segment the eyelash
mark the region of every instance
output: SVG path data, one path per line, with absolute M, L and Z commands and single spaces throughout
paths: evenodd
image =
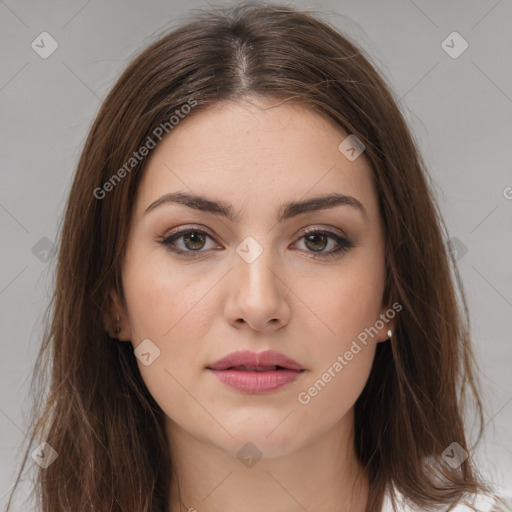
M 333 258 L 341 255 L 354 246 L 349 240 L 331 231 L 319 229 L 313 229 L 302 234 L 298 240 L 301 240 L 310 235 L 314 234 L 323 235 L 336 241 L 340 245 L 333 250 L 324 253 L 320 252 L 306 251 L 313 254 L 312 258 L 321 259 Z M 186 228 L 167 235 L 162 236 L 158 240 L 166 249 L 173 253 L 187 257 L 195 257 L 207 251 L 203 250 L 194 251 L 177 249 L 173 244 L 185 235 L 191 233 L 199 233 L 208 237 L 214 240 L 214 237 L 206 231 L 199 229 Z

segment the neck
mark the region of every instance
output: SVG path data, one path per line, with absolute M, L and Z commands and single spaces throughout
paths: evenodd
M 294 451 L 269 458 L 263 457 L 254 463 L 257 457 L 252 459 L 249 448 L 247 452 L 247 466 L 237 457 L 237 451 L 231 451 L 205 440 L 197 439 L 169 419 L 166 427 L 173 461 L 175 466 L 171 481 L 170 512 L 211 512 L 220 510 L 224 512 L 274 510 L 286 512 L 365 512 L 369 487 L 368 478 L 356 457 L 353 440 L 353 422 L 350 414 L 329 430 L 308 444 Z

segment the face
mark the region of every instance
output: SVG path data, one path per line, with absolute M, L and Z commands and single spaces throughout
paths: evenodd
M 137 193 L 122 272 L 127 309 L 120 309 L 123 340 L 133 343 L 142 376 L 151 394 L 166 414 L 168 433 L 181 431 L 233 454 L 250 441 L 268 458 L 301 449 L 334 429 L 351 429 L 353 407 L 368 378 L 377 343 L 387 339 L 386 331 L 394 325 L 387 315 L 390 307 L 382 302 L 385 275 L 384 238 L 370 166 L 362 155 L 351 161 L 338 147 L 348 135 L 312 110 L 266 98 L 248 100 L 242 104 L 222 103 L 184 119 L 152 152 Z M 226 355 L 242 350 L 256 353 L 274 350 L 298 363 L 303 371 L 275 370 L 259 377 L 248 371 L 239 370 L 235 382 L 248 384 L 244 389 L 227 384 L 228 372 L 215 372 L 208 368 Z M 181 202 L 159 200 L 167 194 L 183 193 Z M 196 200 L 186 205 L 185 194 L 207 199 L 212 203 Z M 338 194 L 330 203 L 310 200 Z

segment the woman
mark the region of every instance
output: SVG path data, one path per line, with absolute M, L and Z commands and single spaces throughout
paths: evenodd
M 103 104 L 82 151 L 64 218 L 52 315 L 40 354 L 38 371 L 51 359 L 51 389 L 33 427 L 31 456 L 40 466 L 36 491 L 42 511 L 86 510 L 135 511 L 316 511 L 467 510 L 462 503 L 473 503 L 474 510 L 498 509 L 472 463 L 472 449 L 462 420 L 464 392 L 468 391 L 482 426 L 482 410 L 464 305 L 456 301 L 457 271 L 444 243 L 445 229 L 432 198 L 422 160 L 391 92 L 360 49 L 323 21 L 289 7 L 246 3 L 230 10 L 208 11 L 158 40 L 131 62 Z

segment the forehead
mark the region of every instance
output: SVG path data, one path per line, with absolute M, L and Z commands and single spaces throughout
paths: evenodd
M 177 190 L 225 199 L 237 206 L 249 206 L 253 202 L 258 205 L 272 203 L 277 206 L 287 201 L 335 192 L 356 196 L 370 212 L 376 204 L 371 168 L 363 155 L 351 162 L 337 148 L 348 135 L 332 121 L 304 105 L 268 98 L 258 98 L 235 103 L 231 102 L 217 103 L 180 121 L 153 151 L 146 166 L 137 194 L 136 209 L 140 214 L 152 202 L 163 194 Z

